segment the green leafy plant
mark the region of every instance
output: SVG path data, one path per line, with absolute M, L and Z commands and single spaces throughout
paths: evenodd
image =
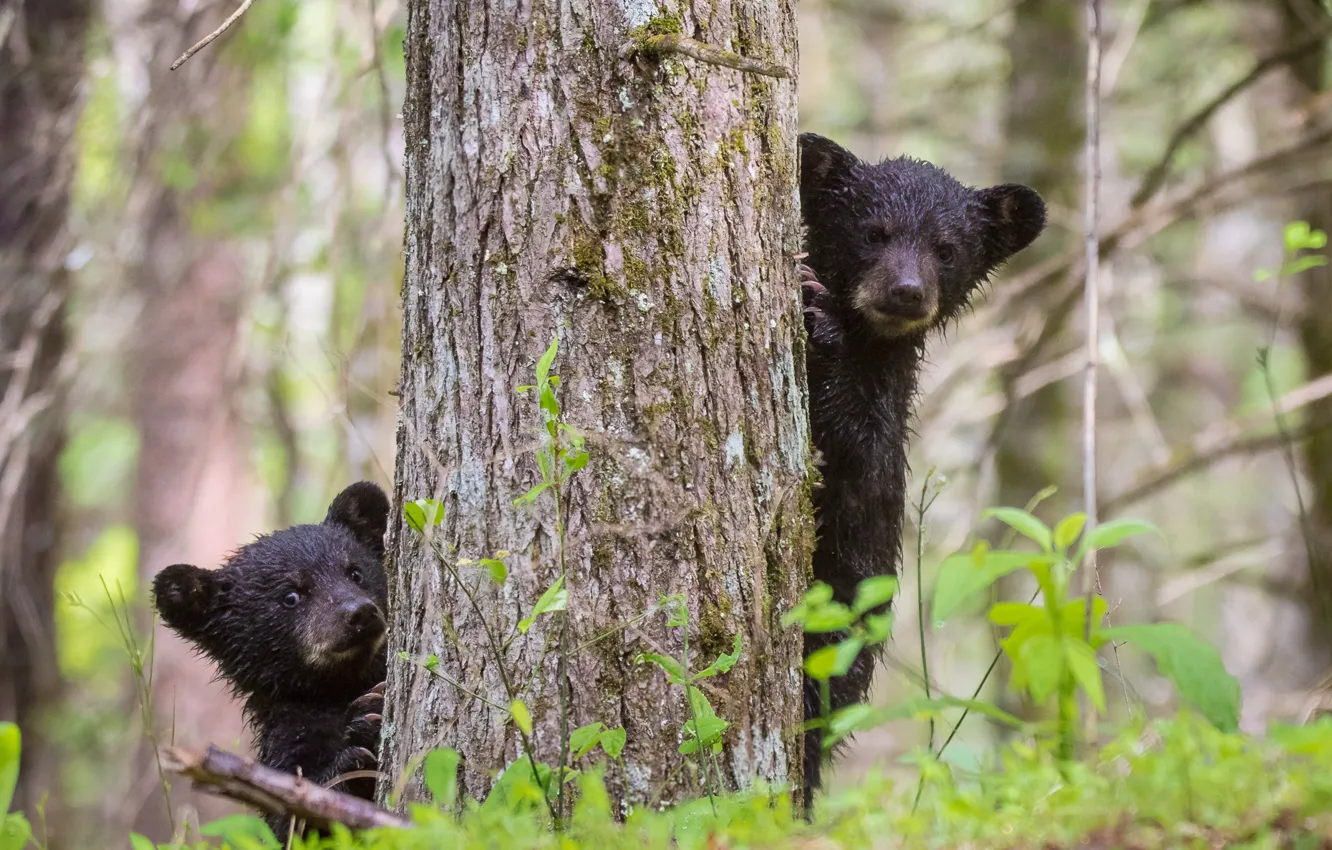
M 17 786 L 21 748 L 21 735 L 18 726 L 11 722 L 0 722 L 0 850 L 19 850 L 26 846 L 31 836 L 31 828 L 26 818 L 20 813 L 10 813 L 9 809 Z
M 894 576 L 878 576 L 861 581 L 851 606 L 834 600 L 832 588 L 823 582 L 814 582 L 798 605 L 784 615 L 781 622 L 784 628 L 799 624 L 809 634 L 842 634 L 842 640 L 822 647 L 809 654 L 804 661 L 804 672 L 820 685 L 821 717 L 807 721 L 807 729 L 823 729 L 822 744 L 825 753 L 852 732 L 854 724 L 834 723 L 831 712 L 830 683 L 832 678 L 846 674 L 862 651 L 886 641 L 891 634 L 894 614 L 883 609 L 897 593 L 898 581 Z M 851 716 L 860 710 L 853 706 L 839 710 Z
M 636 663 L 652 663 L 664 671 L 670 683 L 684 686 L 690 715 L 683 728 L 684 739 L 677 750 L 683 755 L 696 754 L 703 786 L 715 814 L 715 795 L 709 781 L 708 759 L 710 758 L 716 780 L 717 794 L 721 793 L 722 777 L 716 758 L 722 748 L 722 734 L 730 724 L 719 717 L 705 694 L 695 684 L 705 679 L 728 672 L 740 658 L 743 637 L 735 635 L 732 652 L 722 654 L 699 673 L 689 673 L 689 620 L 687 600 L 679 595 L 663 598 L 663 605 L 668 613 L 667 626 L 681 629 L 682 647 L 680 659 L 657 653 L 643 653 L 637 656 Z
M 1163 623 L 1107 628 L 1102 626 L 1108 603 L 1094 595 L 1089 613 L 1086 598 L 1070 596 L 1070 582 L 1076 568 L 1090 551 L 1111 548 L 1131 537 L 1156 532 L 1154 527 L 1138 520 L 1117 520 L 1085 530 L 1085 515 L 1077 513 L 1064 518 L 1052 529 L 1026 510 L 1000 507 L 986 512 L 1037 545 L 1037 550 L 993 550 L 982 541 L 969 552 L 946 558 L 939 571 L 932 609 L 934 621 L 941 623 L 970 598 L 993 585 L 1000 577 L 1023 569 L 1032 575 L 1039 588 L 1039 603 L 998 602 L 989 609 L 989 620 L 1009 630 L 1000 647 L 1012 664 L 1011 688 L 1024 692 L 1038 705 L 1056 702 L 1059 755 L 1071 760 L 1078 713 L 1076 695 L 1081 690 L 1098 710 L 1105 711 L 1103 674 L 1095 652 L 1109 640 L 1122 640 L 1152 655 L 1162 674 L 1170 678 L 1181 696 L 1223 731 L 1237 728 L 1240 697 L 1238 682 L 1225 671 L 1217 651 L 1177 624 Z

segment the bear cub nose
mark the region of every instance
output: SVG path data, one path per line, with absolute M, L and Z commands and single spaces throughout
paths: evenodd
M 356 632 L 377 636 L 385 631 L 385 623 L 379 607 L 372 601 L 368 599 L 364 599 L 346 603 L 342 610 L 347 625 Z
M 914 318 L 923 317 L 925 295 L 923 286 L 918 278 L 912 277 L 905 277 L 896 281 L 888 290 L 886 294 L 887 307 L 893 314 Z

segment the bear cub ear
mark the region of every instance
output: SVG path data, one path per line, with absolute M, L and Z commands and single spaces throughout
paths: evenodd
M 367 547 L 379 558 L 384 555 L 384 540 L 390 507 L 388 499 L 383 490 L 374 483 L 363 481 L 349 486 L 334 498 L 324 521 L 324 525 L 340 525 L 351 531 L 358 541 Z
M 802 133 L 798 139 L 800 158 L 800 188 L 803 197 L 815 192 L 834 188 L 850 178 L 855 167 L 861 163 L 858 157 L 828 138 L 812 133 Z
M 985 232 L 986 266 L 992 269 L 1030 245 L 1044 229 L 1046 222 L 1046 205 L 1036 190 L 1020 184 L 1003 184 L 980 191 L 985 218 Z
M 215 603 L 223 587 L 216 571 L 204 569 L 189 564 L 176 564 L 165 568 L 156 575 L 153 582 L 153 593 L 154 603 L 165 624 L 183 636 L 192 639 L 199 637 L 206 628 Z

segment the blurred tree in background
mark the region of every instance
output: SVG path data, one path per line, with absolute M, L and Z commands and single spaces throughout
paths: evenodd
M 0 718 L 15 719 L 26 732 L 21 768 L 24 779 L 16 801 L 30 810 L 56 781 L 59 767 L 53 750 L 58 730 L 48 721 L 62 694 L 53 624 L 53 588 L 59 550 L 57 461 L 64 442 L 66 408 L 62 362 L 66 352 L 69 279 L 65 260 L 71 241 L 66 225 L 73 177 L 73 136 L 82 102 L 80 91 L 85 43 L 92 15 L 92 0 L 34 0 L 0 8 L 0 123 L 5 139 L 0 148 Z
M 231 2 L 31 0 L 0 5 L 0 582 L 0 720 L 16 715 L 26 728 L 25 804 L 48 791 L 62 809 L 52 846 L 81 847 L 103 830 L 156 829 L 168 815 L 145 749 L 135 685 L 101 582 L 122 590 L 137 624 L 149 622 L 142 580 L 174 561 L 215 564 L 252 533 L 318 517 L 331 494 L 356 477 L 391 482 L 401 274 L 402 3 L 392 0 L 263 0 L 224 36 L 174 73 L 170 61 L 233 9 Z M 1323 680 L 1332 651 L 1332 280 L 1326 267 L 1259 281 L 1254 273 L 1282 265 L 1285 222 L 1332 223 L 1332 111 L 1327 0 L 1106 0 L 1103 136 L 1103 378 L 1100 414 L 1102 517 L 1141 515 L 1164 529 L 1168 543 L 1147 538 L 1102 566 L 1114 622 L 1180 620 L 1216 642 L 1245 687 L 1245 727 L 1305 716 L 1330 700 Z M 1051 201 L 1051 227 L 1031 255 L 998 278 L 976 311 L 931 347 L 912 456 L 916 492 L 932 467 L 948 481 L 925 519 L 924 584 L 941 558 L 967 544 L 985 506 L 1024 503 L 1046 483 L 1061 487 L 1048 519 L 1080 494 L 1075 381 L 1082 367 L 1081 266 L 1083 25 L 1080 4 L 1055 0 L 804 0 L 799 7 L 801 128 L 832 136 L 867 158 L 906 152 L 939 163 L 972 184 L 1028 180 Z M 158 632 L 154 724 L 161 740 L 234 744 L 236 714 L 206 667 Z M 931 648 L 931 676 L 950 693 L 969 694 L 989 667 L 995 642 L 986 621 L 961 616 Z M 874 697 L 885 704 L 919 691 L 913 518 L 909 523 L 896 639 Z M 904 722 L 858 738 L 833 781 L 851 781 L 871 763 L 886 763 L 922 743 L 920 724 Z M 1171 695 L 1154 671 L 1125 656 L 1110 708 L 1169 712 Z M 970 721 L 946 758 L 972 766 L 997 732 Z M 1268 380 L 1295 444 L 1296 476 L 1286 466 Z M 174 787 L 175 820 L 200 802 Z M 81 99 L 85 104 L 73 145 L 66 143 Z M 991 697 L 1005 687 L 1001 671 L 985 687 Z

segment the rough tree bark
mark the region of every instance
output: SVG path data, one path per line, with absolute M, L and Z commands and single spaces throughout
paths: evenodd
M 0 6 L 0 128 L 5 128 L 0 151 L 0 720 L 17 721 L 25 735 L 16 805 L 32 815 L 32 805 L 55 784 L 55 767 L 44 727 L 60 691 L 53 630 L 53 579 L 57 564 L 57 459 L 64 437 L 60 363 L 66 347 L 65 300 L 69 289 L 65 261 L 70 246 L 65 228 L 72 177 L 72 138 L 82 102 L 78 91 L 84 68 L 84 45 L 93 7 L 89 0 L 25 0 Z
M 556 367 L 566 419 L 586 433 L 593 460 L 573 479 L 564 505 L 568 572 L 570 729 L 595 721 L 626 729 L 625 772 L 609 770 L 610 792 L 621 799 L 671 801 L 699 788 L 676 751 L 687 710 L 682 689 L 635 656 L 647 650 L 681 655 L 681 634 L 659 613 L 620 629 L 670 592 L 688 596 L 690 665 L 699 670 L 743 635 L 741 662 L 704 689 L 730 724 L 722 766 L 726 784 L 800 778 L 800 636 L 778 622 L 802 591 L 812 539 L 803 338 L 792 255 L 798 251 L 794 82 L 650 50 L 680 36 L 794 71 L 797 62 L 793 7 L 789 0 L 721 0 L 700 18 L 688 4 L 415 0 L 409 4 L 405 122 L 408 220 L 396 501 L 441 497 L 448 513 L 437 534 L 453 559 L 510 550 L 508 583 L 501 590 L 473 568 L 460 573 L 478 599 L 481 617 L 420 537 L 399 521 L 391 532 L 391 656 L 438 654 L 439 671 L 498 705 L 508 705 L 500 663 L 534 715 L 537 759 L 555 765 L 560 751 L 559 616 L 545 617 L 497 657 L 488 647 L 481 616 L 505 639 L 559 573 L 553 511 L 547 498 L 525 511 L 512 503 L 536 483 L 536 405 L 514 387 L 531 382 L 535 361 L 555 333 L 563 340 Z M 405 662 L 392 663 L 381 769 L 394 778 L 441 742 L 462 751 L 464 791 L 483 795 L 493 772 L 520 756 L 520 741 L 505 713 Z

